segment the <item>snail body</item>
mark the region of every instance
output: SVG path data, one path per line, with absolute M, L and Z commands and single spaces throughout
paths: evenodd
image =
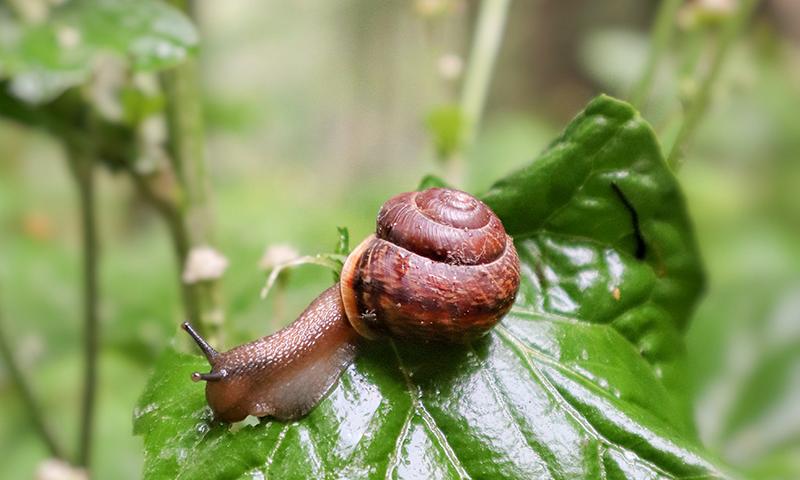
M 182 325 L 194 338 L 212 366 L 210 374 L 193 373 L 193 380 L 207 380 L 206 397 L 217 418 L 224 421 L 239 421 L 250 415 L 289 420 L 304 416 L 318 403 L 354 358 L 362 339 L 397 338 L 426 342 L 467 343 L 487 333 L 511 308 L 519 286 L 519 261 L 513 243 L 498 218 L 488 207 L 471 195 L 452 189 L 435 188 L 424 191 L 399 194 L 385 203 L 378 214 L 376 233 L 359 244 L 347 258 L 338 283 L 325 291 L 290 325 L 276 333 L 218 354 L 186 322 Z

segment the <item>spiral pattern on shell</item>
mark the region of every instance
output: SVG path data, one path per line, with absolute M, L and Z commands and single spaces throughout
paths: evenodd
M 342 298 L 349 321 L 361 335 L 368 338 L 387 337 L 429 341 L 465 343 L 483 334 L 493 327 L 511 307 L 519 286 L 519 261 L 512 240 L 506 233 L 498 217 L 481 201 L 465 192 L 442 188 L 434 188 L 421 192 L 411 192 L 398 195 L 386 202 L 378 214 L 376 233 L 360 244 L 347 259 L 341 275 Z

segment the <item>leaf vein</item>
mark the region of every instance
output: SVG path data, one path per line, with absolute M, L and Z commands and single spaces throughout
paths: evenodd
M 273 448 L 268 455 L 265 463 L 267 467 L 265 474 L 266 479 L 270 478 L 270 473 L 275 456 L 283 441 L 289 428 L 289 423 L 284 424 L 280 432 Z
M 591 422 L 576 409 L 561 393 L 548 377 L 542 373 L 529 356 L 532 354 L 541 360 L 561 370 L 573 373 L 571 370 L 541 352 L 528 348 L 510 332 L 502 326 L 497 327 L 500 336 L 516 351 L 522 355 L 531 372 L 561 408 L 582 426 L 590 435 L 610 448 L 622 452 L 628 452 L 636 456 L 639 461 L 665 476 L 676 479 L 681 477 L 670 474 L 661 467 L 642 457 L 635 452 L 612 442 L 595 429 Z
M 469 479 L 470 475 L 462 464 L 454 450 L 447 440 L 446 436 L 441 431 L 430 414 L 419 399 L 420 394 L 419 389 L 413 382 L 409 374 L 402 361 L 394 341 L 390 341 L 394 353 L 398 363 L 398 368 L 403 376 L 411 398 L 413 411 L 419 414 L 448 460 L 462 479 Z
M 525 439 L 528 445 L 540 458 L 545 468 L 553 479 L 560 478 L 560 475 L 555 470 L 555 466 L 550 464 L 547 460 L 554 460 L 553 455 L 546 447 L 538 442 L 531 442 L 518 425 L 521 423 L 518 418 L 519 416 L 514 414 L 514 410 L 511 404 L 507 402 L 507 398 L 500 394 L 500 388 L 496 382 L 496 376 L 493 370 L 490 377 L 485 374 L 486 368 L 479 368 L 479 373 L 486 381 L 496 401 L 503 409 L 519 434 Z M 474 350 L 472 344 L 469 344 L 470 350 L 474 358 L 478 358 L 477 354 Z
M 403 442 L 407 436 L 414 413 L 414 406 L 412 402 L 397 438 L 392 452 L 387 463 L 385 475 L 385 479 L 390 479 L 392 474 L 396 468 Z

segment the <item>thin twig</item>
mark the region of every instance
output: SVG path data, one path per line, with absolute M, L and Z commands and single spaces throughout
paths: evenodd
M 4 105 L 3 114 L 28 126 L 43 129 L 58 138 L 64 145 L 69 165 L 77 186 L 79 201 L 82 233 L 83 273 L 84 359 L 84 378 L 78 446 L 77 464 L 88 467 L 90 460 L 97 386 L 97 371 L 99 338 L 98 311 L 98 260 L 99 252 L 95 208 L 95 190 L 93 160 L 98 154 L 100 142 L 92 136 L 94 131 L 87 133 L 88 124 L 78 90 L 67 91 L 53 104 L 41 107 L 30 107 L 6 94 L 0 94 L 0 103 Z M 64 458 L 60 449 L 58 457 Z
M 21 397 L 36 430 L 47 447 L 51 455 L 57 458 L 65 459 L 65 454 L 63 449 L 50 429 L 45 421 L 44 414 L 32 390 L 30 385 L 17 362 L 13 353 L 9 339 L 6 334 L 4 327 L 1 308 L 0 311 L 0 354 L 6 364 L 6 368 L 13 383 L 16 387 Z
M 67 153 L 78 188 L 82 229 L 83 277 L 84 348 L 84 378 L 77 464 L 88 467 L 90 461 L 97 383 L 97 363 L 99 339 L 98 310 L 98 259 L 99 255 L 96 219 L 95 184 L 94 171 L 90 155 L 86 152 L 77 151 L 70 148 Z
M 172 166 L 165 166 L 164 172 L 146 174 L 139 172 L 134 168 L 129 168 L 128 172 L 140 195 L 153 206 L 164 222 L 167 227 L 177 267 L 177 273 L 176 277 L 180 287 L 182 301 L 185 311 L 185 317 L 194 324 L 199 324 L 200 313 L 195 287 L 182 281 L 182 271 L 189 253 L 190 245 L 184 218 L 174 198 L 180 198 L 182 194 L 180 185 L 171 180 L 165 181 L 156 177 L 161 175 L 172 177 Z
M 676 15 L 684 0 L 662 0 L 656 18 L 652 31 L 650 50 L 643 73 L 631 95 L 631 101 L 636 107 L 641 109 L 650 91 L 658 64 L 663 54 L 670 42 L 675 26 Z
M 667 158 L 668 165 L 675 171 L 679 168 L 685 146 L 690 140 L 697 126 L 708 108 L 710 97 L 730 48 L 753 11 L 759 0 L 742 0 L 738 10 L 728 21 L 721 34 L 718 46 L 712 58 L 709 70 L 689 106 L 681 126 Z

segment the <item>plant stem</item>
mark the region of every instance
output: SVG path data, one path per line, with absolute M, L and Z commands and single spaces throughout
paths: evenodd
M 486 100 L 492 73 L 505 27 L 507 14 L 511 0 L 483 0 L 480 7 L 475 34 L 471 48 L 461 99 L 460 106 L 465 118 L 465 130 L 462 136 L 465 151 L 472 142 L 479 127 Z
M 7 370 L 12 381 L 18 390 L 35 428 L 48 449 L 51 455 L 56 458 L 65 459 L 64 451 L 45 421 L 43 412 L 27 380 L 15 359 L 9 339 L 6 335 L 3 322 L 2 313 L 0 310 L 0 354 L 6 364 Z
M 691 140 L 692 135 L 707 109 L 714 84 L 716 83 L 727 55 L 734 41 L 745 23 L 749 18 L 759 0 L 741 0 L 739 8 L 735 14 L 729 19 L 723 30 L 716 50 L 713 55 L 708 72 L 699 87 L 697 92 L 688 107 L 686 114 L 667 158 L 668 165 L 674 170 L 679 169 L 686 144 Z
M 658 10 L 652 32 L 650 49 L 643 73 L 631 94 L 631 101 L 636 107 L 641 109 L 649 94 L 658 64 L 664 52 L 669 44 L 674 30 L 676 17 L 683 0 L 662 0 Z
M 167 114 L 168 118 L 170 151 L 174 169 L 180 179 L 184 196 L 176 216 L 165 217 L 169 225 L 175 249 L 183 269 L 191 248 L 210 245 L 212 241 L 212 218 L 209 202 L 209 189 L 205 153 L 204 128 L 198 65 L 195 59 L 190 58 L 162 75 L 168 101 Z M 181 280 L 189 320 L 213 343 L 220 344 L 221 328 L 224 318 L 218 281 L 208 281 L 198 284 L 187 285 Z M 190 15 L 192 3 L 185 0 L 172 0 L 172 4 Z
M 97 359 L 99 340 L 98 315 L 98 238 L 96 221 L 95 184 L 94 171 L 91 158 L 86 152 L 68 148 L 69 161 L 78 187 L 82 229 L 83 273 L 84 347 L 84 379 L 77 463 L 88 468 L 90 459 L 97 380 Z

